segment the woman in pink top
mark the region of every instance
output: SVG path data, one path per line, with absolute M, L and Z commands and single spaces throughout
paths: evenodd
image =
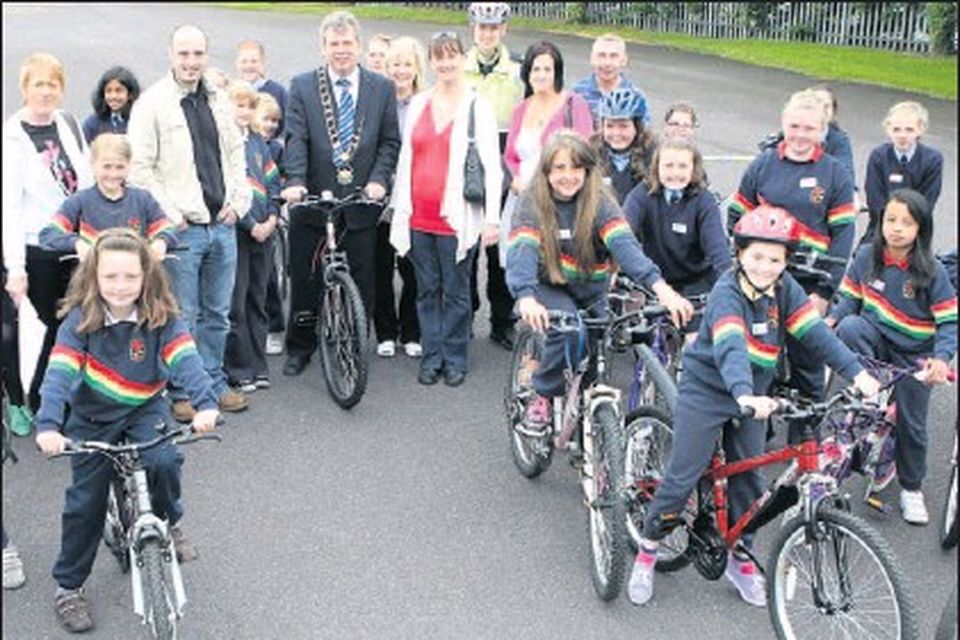
M 472 315 L 470 296 L 470 266 L 480 238 L 487 245 L 497 241 L 502 177 L 495 113 L 491 106 L 470 89 L 465 78 L 465 49 L 456 33 L 440 32 L 432 38 L 429 48 L 429 62 L 437 80 L 434 87 L 413 97 L 406 115 L 393 198 L 394 213 L 390 239 L 401 257 L 409 252 L 417 279 L 417 308 L 423 350 L 418 381 L 426 385 L 435 384 L 442 375 L 447 386 L 459 386 L 464 380 L 467 369 L 467 348 Z M 485 172 L 485 201 L 480 205 L 463 200 L 464 166 L 468 143 L 468 122 L 473 104 L 475 141 Z

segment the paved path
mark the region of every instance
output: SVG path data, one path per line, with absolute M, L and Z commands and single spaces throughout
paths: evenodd
M 481 311 L 468 382 L 459 389 L 419 387 L 412 359 L 373 360 L 368 395 L 351 413 L 340 412 L 326 396 L 316 364 L 292 381 L 279 375 L 282 359 L 272 358 L 275 388 L 252 396 L 252 408 L 223 427 L 224 444 L 190 447 L 185 471 L 186 529 L 201 550 L 201 560 L 184 568 L 189 602 L 182 631 L 185 638 L 637 638 L 770 638 L 767 612 L 743 606 L 725 583 L 708 584 L 691 570 L 658 578 L 656 601 L 640 610 L 622 598 L 609 605 L 596 600 L 589 579 L 586 522 L 572 471 L 561 459 L 538 481 L 522 480 L 510 461 L 499 401 L 509 356 L 486 339 L 488 329 Z M 49 49 L 65 62 L 68 74 L 66 108 L 86 115 L 89 92 L 103 69 L 114 63 L 129 65 L 146 86 L 164 73 L 167 36 L 176 25 L 193 21 L 210 33 L 213 65 L 230 69 L 233 43 L 251 36 L 267 43 L 271 74 L 283 81 L 317 63 L 316 18 L 185 6 L 4 6 L 4 115 L 9 116 L 19 103 L 17 68 L 28 52 Z M 811 83 L 802 76 L 657 48 L 631 46 L 631 74 L 644 89 L 656 115 L 673 99 L 690 99 L 699 106 L 705 126 L 698 133 L 705 153 L 750 153 L 756 140 L 776 126 L 779 109 L 789 93 Z M 58 548 L 59 513 L 69 474 L 66 461 L 43 462 L 27 440 L 17 441 L 21 464 L 4 469 L 4 521 L 23 552 L 30 581 L 20 592 L 3 592 L 3 637 L 13 639 L 62 638 L 51 609 L 53 585 L 48 572 Z M 956 555 L 939 552 L 933 527 L 920 529 L 867 513 L 896 550 L 918 592 L 927 638 L 955 577 Z M 98 628 L 89 638 L 133 638 L 140 630 L 129 606 L 129 586 L 108 554 L 101 553 L 88 584 Z M 853 136 L 858 167 L 882 136 L 879 124 L 889 104 L 911 96 L 886 89 L 840 84 L 841 121 Z M 938 513 L 956 408 L 953 390 L 939 390 L 931 411 L 930 508 Z M 946 153 L 949 176 L 956 168 L 956 103 L 925 99 L 934 126 L 928 138 Z M 937 215 L 939 248 L 956 242 L 956 182 L 949 180 Z M 567 55 L 568 82 L 587 73 L 588 41 L 558 36 L 553 38 Z M 364 32 L 407 33 L 426 39 L 437 26 L 368 22 Z M 733 190 L 740 167 L 710 166 L 716 185 Z M 507 41 L 518 50 L 541 35 L 517 31 Z M 771 532 L 763 531 L 758 544 L 765 548 Z

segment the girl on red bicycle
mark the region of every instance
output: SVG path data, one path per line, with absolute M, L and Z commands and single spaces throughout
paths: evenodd
M 891 195 L 880 221 L 881 227 L 871 242 L 860 248 L 841 283 L 837 300 L 826 322 L 836 326 L 840 339 L 857 353 L 889 361 L 896 366 L 913 367 L 919 358 L 924 358 L 922 382 L 909 375 L 896 384 L 893 394 L 897 407 L 895 460 L 901 488 L 900 505 L 904 521 L 924 526 L 930 521 L 920 486 L 926 474 L 927 417 L 931 385 L 945 382 L 957 344 L 957 298 L 950 277 L 932 252 L 933 218 L 930 205 L 922 194 L 912 189 L 900 189 Z
M 102 230 L 88 256 L 76 270 L 59 313 L 62 320 L 41 389 L 42 404 L 36 418 L 38 447 L 48 456 L 63 452 L 67 437 L 73 440 L 97 440 L 115 444 L 124 439 L 141 443 L 157 437 L 156 425 L 170 422 L 170 407 L 163 394 L 170 377 L 184 386 L 198 410 L 192 422 L 196 431 L 212 431 L 216 422 L 218 401 L 187 327 L 182 320 L 161 264 L 152 258 L 147 243 L 129 228 Z M 91 571 L 103 529 L 110 481 L 114 472 L 111 460 L 99 455 L 72 457 L 73 484 L 67 489 L 62 520 L 61 550 L 52 574 L 58 585 L 54 606 L 61 624 L 68 632 L 82 632 L 94 627 L 82 587 Z M 152 495 L 158 516 L 169 519 L 176 554 L 182 563 L 197 556 L 177 524 L 183 513 L 180 501 L 180 468 L 184 458 L 174 446 L 168 444 L 143 453 L 153 488 Z
M 689 496 L 708 465 L 718 437 L 722 434 L 728 463 L 762 454 L 767 430 L 762 422 L 777 408 L 777 401 L 767 395 L 773 384 L 781 350 L 788 333 L 816 358 L 853 382 L 866 396 L 876 395 L 880 385 L 864 371 L 854 355 L 825 325 L 807 294 L 785 269 L 795 237 L 795 220 L 783 209 L 762 205 L 741 217 L 734 229 L 736 267 L 726 272 L 711 291 L 697 338 L 684 354 L 674 419 L 673 447 L 663 480 L 648 507 L 638 551 L 627 593 L 634 604 L 645 604 L 653 595 L 654 566 L 658 542 L 678 524 Z M 726 574 L 746 602 L 759 607 L 766 604 L 766 584 L 748 554 L 738 548 L 728 560 Z M 763 474 L 757 470 L 730 477 L 728 487 L 731 522 L 735 522 L 764 490 Z M 754 420 L 744 420 L 740 429 L 724 429 L 744 408 L 752 409 Z M 748 533 L 739 543 L 748 550 L 753 538 Z

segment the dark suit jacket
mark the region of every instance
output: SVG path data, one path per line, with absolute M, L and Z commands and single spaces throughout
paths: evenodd
M 400 134 L 397 116 L 395 86 L 391 80 L 360 67 L 355 123 L 363 122 L 360 140 L 353 158 L 353 184 L 345 187 L 337 183 L 332 149 L 320 103 L 317 70 L 298 75 L 292 79 L 285 120 L 285 166 L 287 177 L 287 186 L 302 185 L 315 195 L 327 190 L 339 195 L 365 186 L 369 182 L 376 182 L 389 189 L 399 156 Z M 353 220 L 347 215 L 348 224 L 366 226 L 367 221 Z M 336 92 L 331 91 L 331 98 L 336 112 Z M 322 68 L 320 73 L 326 76 L 326 69 Z

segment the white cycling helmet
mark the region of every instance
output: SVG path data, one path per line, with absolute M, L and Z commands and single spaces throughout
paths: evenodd
M 474 2 L 469 5 L 468 11 L 469 19 L 472 24 L 489 24 L 498 25 L 506 22 L 510 14 L 510 7 L 507 3 L 501 2 Z

